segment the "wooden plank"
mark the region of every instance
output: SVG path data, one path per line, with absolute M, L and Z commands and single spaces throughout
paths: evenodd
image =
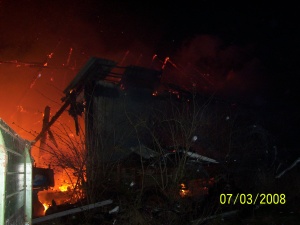
M 98 202 L 93 204 L 85 205 L 86 206 L 79 207 L 61 212 L 49 215 L 42 217 L 37 218 L 32 220 L 32 224 L 36 224 L 41 222 L 45 222 L 45 221 L 62 217 L 68 215 L 74 214 L 80 212 L 81 212 L 95 208 L 104 206 L 113 203 L 113 201 L 111 200 L 104 200 L 106 201 Z

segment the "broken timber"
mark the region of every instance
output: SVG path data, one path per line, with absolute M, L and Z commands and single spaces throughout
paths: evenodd
M 92 57 L 86 64 L 79 72 L 75 78 L 64 91 L 65 97 L 61 99 L 64 103 L 63 105 L 51 119 L 47 124 L 31 143 L 34 144 L 38 141 L 43 137 L 45 132 L 47 132 L 54 123 L 66 109 L 83 90 L 86 84 L 91 81 L 97 77 L 97 79 L 102 79 L 106 77 L 111 70 L 117 64 L 114 62 L 109 60 Z
M 47 221 L 53 219 L 59 218 L 65 216 L 92 209 L 99 207 L 101 207 L 113 203 L 113 201 L 111 200 L 104 200 L 106 201 L 98 202 L 96 203 L 83 206 L 72 209 L 57 213 L 49 215 L 42 217 L 37 218 L 32 220 L 32 224 L 36 224 L 38 223 Z

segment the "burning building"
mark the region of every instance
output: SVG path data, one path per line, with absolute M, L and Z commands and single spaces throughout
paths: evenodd
M 64 92 L 66 96 L 63 100 L 66 106 L 70 105 L 69 113 L 75 119 L 75 126 L 78 132 L 78 117 L 85 107 L 85 127 L 87 156 L 86 163 L 86 170 L 87 186 L 97 191 L 108 180 L 114 179 L 120 182 L 122 173 L 119 162 L 124 160 L 128 162 L 133 152 L 145 160 L 152 158 L 159 159 L 171 145 L 174 151 L 188 150 L 191 146 L 193 137 L 197 131 L 198 116 L 195 112 L 196 104 L 191 104 L 195 95 L 181 89 L 175 85 L 161 83 L 162 71 L 134 66 L 122 67 L 117 65 L 114 61 L 96 58 L 91 58 L 77 75 Z M 78 102 L 78 96 L 84 91 L 84 102 Z M 130 176 L 134 176 L 140 172 L 135 171 Z M 138 157 L 130 166 L 139 161 Z M 176 157 L 177 164 L 181 159 Z M 152 180 L 151 184 L 157 182 Z M 96 199 L 97 196 L 90 196 Z M 206 159 L 199 157 L 204 161 Z

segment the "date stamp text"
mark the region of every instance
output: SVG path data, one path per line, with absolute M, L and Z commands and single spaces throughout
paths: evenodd
M 286 195 L 281 193 L 282 194 L 276 194 L 278 193 L 272 194 L 267 194 L 263 193 L 251 194 L 240 193 L 234 194 L 233 194 L 224 193 L 220 194 L 220 204 L 225 205 L 225 204 L 238 205 L 236 204 L 246 205 L 244 204 L 253 205 L 257 204 L 264 205 L 268 205 L 275 204 L 273 205 L 280 204 L 286 204 Z

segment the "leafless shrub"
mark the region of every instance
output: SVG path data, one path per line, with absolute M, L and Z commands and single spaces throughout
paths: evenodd
M 57 146 L 48 141 L 44 148 L 39 150 L 43 153 L 41 154 L 46 154 L 50 165 L 56 170 L 62 169 L 68 178 L 68 183 L 70 183 L 70 189 L 68 193 L 71 194 L 71 199 L 69 201 L 73 202 L 84 198 L 86 194 L 85 190 L 86 182 L 86 158 L 85 139 L 83 130 L 81 128 L 79 136 L 74 136 L 72 130 L 67 126 L 65 124 L 59 123 L 59 126 L 54 127 L 55 132 L 53 132 L 56 141 L 58 145 Z M 72 193 L 69 192 L 72 191 Z

